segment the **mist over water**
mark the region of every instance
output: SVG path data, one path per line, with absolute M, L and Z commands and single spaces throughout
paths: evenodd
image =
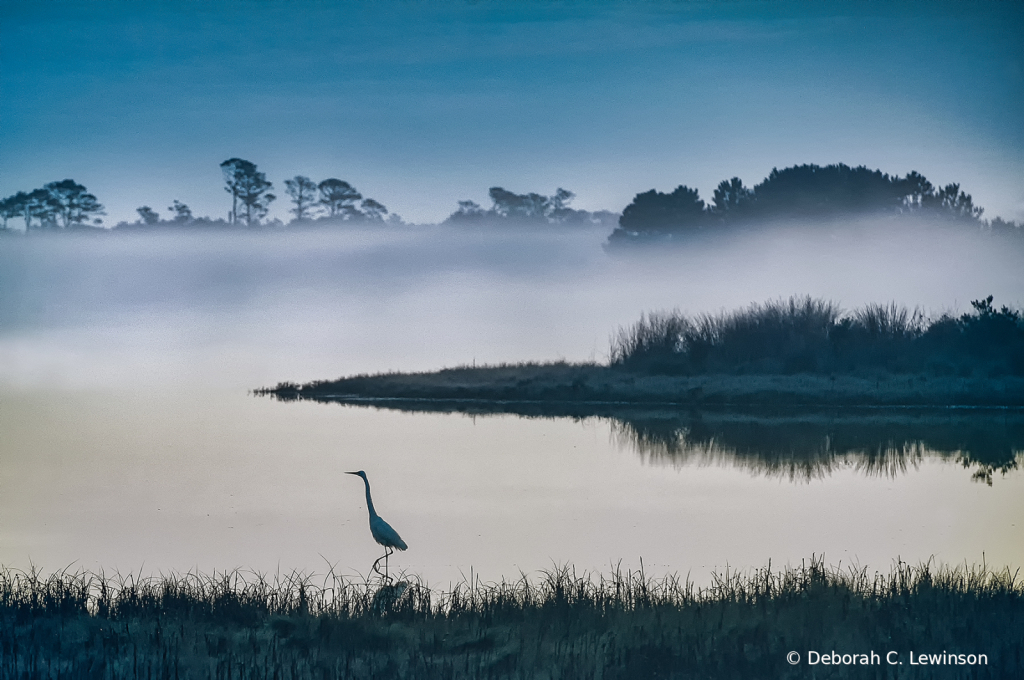
M 762 566 L 769 556 L 783 562 L 816 553 L 884 568 L 895 558 L 980 561 L 1022 564 L 1022 474 L 1012 471 L 988 488 L 955 463 L 955 453 L 914 458 L 907 474 L 865 475 L 854 466 L 836 465 L 800 484 L 701 456 L 646 456 L 607 419 L 555 420 L 398 413 L 310 403 L 287 404 L 251 397 L 247 391 L 282 381 L 310 381 L 357 373 L 529 360 L 605 361 L 613 331 L 651 310 L 718 311 L 782 296 L 808 294 L 836 300 L 845 308 L 892 300 L 933 313 L 969 310 L 971 300 L 994 294 L 996 304 L 1021 305 L 1024 280 L 1021 245 L 980 234 L 866 222 L 849 225 L 778 225 L 644 251 L 607 252 L 605 230 L 569 229 L 466 230 L 444 226 L 275 233 L 87 234 L 0 240 L 0 512 L 0 564 L 58 568 L 75 561 L 89 568 L 152 569 L 298 568 L 323 572 L 328 561 L 345 573 L 365 572 L 378 553 L 368 534 L 361 485 L 343 471 L 366 469 L 379 511 L 411 545 L 394 563 L 441 583 L 473 568 L 488 579 L 551 566 L 553 560 L 601 570 L 614 561 L 701 576 L 715 566 Z
M 703 238 L 678 247 L 619 253 L 604 251 L 604 231 L 577 229 L 471 231 L 445 227 L 246 234 L 85 235 L 75 238 L 8 239 L 0 249 L 0 348 L 7 355 L 0 378 L 31 383 L 42 369 L 77 384 L 110 380 L 108 361 L 140 363 L 124 378 L 132 382 L 168 374 L 249 387 L 284 380 L 311 380 L 364 371 L 425 370 L 453 364 L 532 360 L 603 360 L 616 327 L 634 322 L 642 312 L 678 308 L 689 313 L 729 309 L 772 298 L 806 294 L 837 300 L 846 310 L 866 303 L 894 301 L 932 313 L 970 310 L 970 300 L 993 294 L 996 304 L 1019 305 L 1024 285 L 1021 245 L 979 234 L 863 222 L 850 229 L 839 225 L 788 225 Z M 230 366 L 205 366 L 204 360 L 219 353 L 230 357 Z

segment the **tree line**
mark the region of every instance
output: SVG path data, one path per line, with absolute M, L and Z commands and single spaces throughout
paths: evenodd
M 669 240 L 715 227 L 783 219 L 813 219 L 822 220 L 868 215 L 918 215 L 988 227 L 994 231 L 1021 232 L 1021 225 L 996 218 L 990 222 L 982 222 L 983 208 L 974 205 L 972 197 L 954 183 L 938 188 L 915 170 L 902 177 L 889 175 L 863 166 L 851 167 L 841 163 L 823 166 L 808 164 L 773 170 L 761 183 L 749 189 L 738 176 L 721 181 L 713 193 L 712 202 L 706 204 L 697 190 L 682 184 L 668 194 L 653 190 L 637 194 L 623 212 L 609 240 L 611 244 Z
M 133 229 L 163 226 L 216 227 L 242 226 L 255 227 L 263 224 L 270 206 L 278 197 L 272 192 L 273 185 L 253 162 L 234 157 L 220 164 L 226 191 L 232 197 L 227 219 L 195 216 L 188 205 L 176 199 L 167 209 L 170 214 L 165 220 L 157 210 L 146 204 L 137 208 L 137 221 L 118 223 L 113 229 Z M 80 184 L 69 178 L 29 192 L 21 191 L 0 201 L 0 216 L 3 220 L 3 230 L 9 230 L 9 220 L 23 219 L 25 231 L 98 228 L 104 221 L 97 216 L 105 215 L 104 206 Z M 294 216 L 291 224 L 321 221 L 401 224 L 402 220 L 377 200 L 364 196 L 349 182 L 335 178 L 328 178 L 318 183 L 305 176 L 298 175 L 284 181 L 285 189 L 294 207 L 288 211 Z
M 147 205 L 136 208 L 140 218 L 135 222 L 118 224 L 115 228 L 134 228 L 158 226 L 164 224 L 183 226 L 238 226 L 255 227 L 261 225 L 277 196 L 271 192 L 273 185 L 253 162 L 234 157 L 220 164 L 225 185 L 224 190 L 231 195 L 231 207 L 226 220 L 214 220 L 204 217 L 196 218 L 187 205 L 177 200 L 167 209 L 173 214 L 169 220 L 162 220 L 157 212 Z M 335 178 L 330 178 L 317 182 L 302 174 L 284 181 L 285 189 L 294 207 L 288 211 L 293 217 L 292 224 L 325 221 L 334 222 L 401 223 L 401 217 L 390 213 L 383 204 L 370 197 L 365 197 L 349 182 Z
M 537 193 L 517 194 L 500 187 L 491 187 L 488 192 L 493 205 L 487 210 L 472 200 L 458 201 L 458 209 L 445 220 L 446 224 L 465 225 L 476 225 L 492 222 L 512 222 L 530 224 L 595 225 L 615 225 L 618 215 L 606 210 L 591 212 L 572 208 L 568 206 L 575 197 L 575 193 L 559 187 L 554 195 L 546 196 Z
M 305 176 L 297 175 L 284 181 L 285 190 L 294 206 L 289 211 L 294 217 L 294 222 L 304 222 L 322 219 L 334 221 L 361 221 L 382 223 L 386 220 L 400 223 L 401 219 L 396 215 L 389 215 L 388 209 L 381 203 L 369 197 L 365 197 L 348 182 L 335 178 L 328 178 L 317 183 Z M 270 191 L 272 185 L 253 163 L 239 158 L 231 158 L 221 164 L 226 190 L 232 197 L 232 208 L 229 214 L 229 220 L 232 224 L 243 222 L 247 226 L 255 226 L 266 216 L 270 203 L 277 199 Z
M 488 192 L 492 205 L 486 208 L 471 200 L 457 201 L 458 208 L 444 220 L 445 224 L 467 226 L 491 224 L 592 226 L 612 228 L 608 245 L 661 242 L 720 227 L 781 219 L 831 219 L 862 215 L 918 215 L 988 228 L 994 232 L 1024 234 L 1024 226 L 998 218 L 982 221 L 983 210 L 955 182 L 938 188 L 915 170 L 900 178 L 861 166 L 833 165 L 802 165 L 773 170 L 762 182 L 749 189 L 738 176 L 720 182 L 707 204 L 696 189 L 681 185 L 668 194 L 653 189 L 636 195 L 620 216 L 606 210 L 590 212 L 569 207 L 576 194 L 561 187 L 551 196 L 534 193 L 518 194 L 501 187 L 491 187 Z M 162 226 L 188 227 L 285 226 L 278 220 L 265 221 L 271 204 L 277 199 L 271 181 L 250 161 L 233 157 L 220 164 L 226 192 L 232 197 L 227 219 L 195 216 L 189 206 L 175 198 L 166 218 L 148 205 L 137 207 L 138 220 L 116 224 L 114 229 L 144 229 Z M 379 201 L 363 195 L 350 182 L 331 177 L 317 182 L 301 174 L 284 181 L 284 189 L 291 202 L 289 225 L 354 223 L 399 225 L 404 221 Z M 105 207 L 80 183 L 67 179 L 27 192 L 21 191 L 0 201 L 0 216 L 6 231 L 10 220 L 24 220 L 25 231 L 100 228 Z
M 21 191 L 0 201 L 0 216 L 3 220 L 3 229 L 8 229 L 8 221 L 15 218 L 23 218 L 26 231 L 45 228 L 59 228 L 68 229 L 85 224 L 91 220 L 95 224 L 102 224 L 102 220 L 96 216 L 104 214 L 104 208 L 93 194 L 89 193 L 84 186 L 70 179 L 52 182 L 29 192 Z

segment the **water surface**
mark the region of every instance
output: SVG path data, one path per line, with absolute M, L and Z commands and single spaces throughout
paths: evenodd
M 441 229 L 386 234 L 366 232 L 292 236 L 3 240 L 0 252 L 0 564 L 49 570 L 71 565 L 111 572 L 232 569 L 366 573 L 379 552 L 369 536 L 360 481 L 342 473 L 366 469 L 377 508 L 411 546 L 392 563 L 442 586 L 471 572 L 493 580 L 571 562 L 580 569 L 608 570 L 612 564 L 688 574 L 703 582 L 713 568 L 793 563 L 812 554 L 886 570 L 894 559 L 1024 565 L 1024 475 L 1020 472 L 1021 418 L 1014 414 L 807 414 L 782 418 L 723 413 L 619 412 L 557 417 L 405 411 L 255 398 L 248 390 L 285 380 L 306 381 L 365 371 L 432 369 L 461 363 L 549 359 L 602 360 L 613 329 L 652 309 L 713 310 L 795 292 L 834 297 L 848 306 L 890 298 L 935 309 L 989 293 L 1009 303 L 1023 286 L 1017 253 L 954 239 L 897 262 L 879 262 L 879 252 L 901 252 L 831 235 L 777 234 L 761 243 L 722 243 L 661 260 L 608 257 L 597 233 L 467 235 Z M 952 257 L 964 263 L 952 272 L 941 265 Z

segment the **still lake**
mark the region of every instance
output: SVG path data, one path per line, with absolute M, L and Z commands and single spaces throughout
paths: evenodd
M 882 243 L 862 224 L 858 232 L 780 228 L 761 235 L 739 235 L 661 255 L 610 256 L 602 247 L 603 233 L 588 231 L 471 234 L 443 228 L 284 234 L 91 235 L 0 239 L 0 565 L 155 573 L 195 569 L 366 574 L 380 552 L 369 535 L 361 482 L 344 471 L 367 470 L 377 509 L 410 544 L 391 563 L 440 587 L 473 574 L 492 581 L 571 562 L 580 571 L 643 567 L 652 574 L 675 572 L 706 584 L 713 569 L 792 564 L 822 552 L 829 563 L 858 564 L 885 571 L 894 560 L 1021 566 L 1024 559 L 1024 425 L 1018 412 L 748 414 L 645 412 L 611 413 L 581 419 L 409 412 L 254 397 L 249 390 L 274 384 L 385 370 L 427 370 L 459 364 L 530 360 L 604 360 L 612 332 L 651 310 L 718 311 L 795 293 L 837 299 L 844 307 L 893 300 L 933 311 L 969 309 L 969 300 L 993 293 L 997 303 L 1021 304 L 1021 253 L 970 235 L 922 240 L 908 234 Z

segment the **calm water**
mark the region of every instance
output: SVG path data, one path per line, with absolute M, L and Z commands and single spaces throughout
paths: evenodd
M 600 247 L 604 234 L 463 236 L 443 229 L 384 236 L 368 233 L 252 238 L 0 240 L 0 564 L 51 570 L 73 565 L 107 572 L 233 569 L 365 573 L 379 553 L 368 532 L 361 483 L 343 471 L 366 469 L 377 508 L 411 546 L 391 563 L 443 586 L 472 572 L 490 580 L 570 562 L 579 569 L 608 570 L 612 564 L 689 574 L 701 583 L 714 568 L 794 563 L 813 554 L 885 570 L 894 559 L 1024 565 L 1024 473 L 1015 465 L 1024 447 L 1020 414 L 908 413 L 773 415 L 649 412 L 596 413 L 581 419 L 409 412 L 251 397 L 247 390 L 285 380 L 312 380 L 363 371 L 425 369 L 461 363 L 535 359 L 603 359 L 613 330 L 651 309 L 715 310 L 782 295 L 811 292 L 850 305 L 893 299 L 938 310 L 986 294 L 1013 304 L 1023 287 L 1019 253 L 963 241 L 930 243 L 928 253 L 829 234 L 777 233 L 761 242 L 703 246 L 662 261 L 609 258 Z

